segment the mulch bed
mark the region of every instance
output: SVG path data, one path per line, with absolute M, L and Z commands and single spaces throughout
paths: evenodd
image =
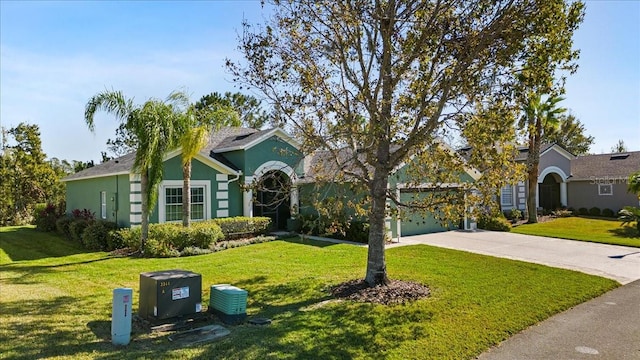
M 331 289 L 331 293 L 335 298 L 351 300 L 358 302 L 366 302 L 386 305 L 395 304 L 400 304 L 424 298 L 430 296 L 430 290 L 428 286 L 413 282 L 397 280 L 390 280 L 388 285 L 380 285 L 373 287 L 369 287 L 367 283 L 361 279 L 345 282 Z

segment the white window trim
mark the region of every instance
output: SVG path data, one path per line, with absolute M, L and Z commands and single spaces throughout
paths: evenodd
M 101 191 L 100 194 L 100 216 L 103 220 L 107 219 L 107 198 L 106 191 Z
M 515 207 L 515 190 L 514 186 L 510 185 L 508 185 L 500 189 L 500 201 L 501 207 L 505 208 L 506 207 Z M 503 191 L 506 187 L 507 188 L 511 189 L 511 202 L 507 203 L 503 201 Z
M 598 195 L 601 196 L 612 196 L 613 194 L 613 185 L 611 184 L 598 184 Z M 603 187 L 606 186 L 610 187 L 610 189 L 611 191 L 607 193 L 603 193 L 602 191 L 602 187 Z
M 183 180 L 164 180 L 159 184 L 158 209 L 158 219 L 159 223 L 166 223 L 166 207 L 165 188 L 183 188 Z M 204 187 L 204 221 L 211 218 L 211 180 L 191 180 L 191 187 Z M 196 222 L 200 220 L 192 220 Z M 180 222 L 178 221 L 170 221 L 173 222 Z

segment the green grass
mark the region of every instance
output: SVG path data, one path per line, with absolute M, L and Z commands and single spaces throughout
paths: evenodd
M 532 264 L 425 246 L 412 246 L 389 249 L 386 253 L 389 274 L 392 278 L 416 281 L 429 285 L 432 290 L 432 297 L 404 305 L 389 306 L 331 301 L 326 289 L 343 281 L 364 276 L 367 252 L 366 248 L 342 244 L 330 244 L 297 239 L 258 244 L 195 257 L 162 259 L 111 258 L 100 252 L 88 252 L 55 236 L 39 233 L 30 228 L 0 228 L 0 358 L 30 359 L 35 358 L 80 359 L 175 359 L 196 358 L 237 359 L 416 359 L 458 359 L 473 358 L 490 347 L 533 324 L 618 286 L 614 281 L 590 275 Z M 181 348 L 167 339 L 168 334 L 149 334 L 136 329 L 129 347 L 114 347 L 110 342 L 110 317 L 112 288 L 131 286 L 134 290 L 134 310 L 137 310 L 139 272 L 184 269 L 203 274 L 203 303 L 208 303 L 209 284 L 230 283 L 249 291 L 248 315 L 272 318 L 273 323 L 265 328 L 248 325 L 230 326 L 231 335 L 219 341 Z
M 577 240 L 635 247 L 640 247 L 640 235 L 634 226 L 621 226 L 621 221 L 610 219 L 579 217 L 568 217 L 566 218 L 559 218 L 546 222 L 534 224 L 525 224 L 513 228 L 512 232 L 523 234 L 543 236 L 558 238 Z

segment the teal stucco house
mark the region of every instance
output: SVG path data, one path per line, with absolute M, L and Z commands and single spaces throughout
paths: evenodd
M 265 130 L 227 127 L 213 133 L 207 146 L 201 150 L 192 162 L 191 191 L 192 208 L 191 213 L 193 221 L 236 216 L 269 216 L 278 229 L 285 229 L 289 218 L 301 208 L 299 187 L 311 186 L 308 163 L 313 162 L 320 152 L 306 156 L 301 152 L 299 143 L 282 129 L 277 128 Z M 97 218 L 115 222 L 123 228 L 141 224 L 141 196 L 140 177 L 132 171 L 135 154 L 129 154 L 71 175 L 64 179 L 66 183 L 66 209 L 68 214 L 74 209 L 89 209 L 95 213 Z M 165 155 L 163 178 L 158 190 L 158 200 L 150 217 L 150 223 L 179 222 L 182 218 L 182 173 L 180 148 Z M 394 238 L 401 236 L 441 231 L 451 228 L 474 226 L 467 219 L 452 219 L 448 225 L 443 225 L 431 217 L 423 215 L 410 215 L 401 219 L 388 218 L 389 235 Z M 285 200 L 269 205 L 269 198 L 273 194 L 267 189 L 256 194 L 246 185 L 268 178 L 272 188 L 286 183 L 290 187 Z M 391 185 L 403 196 L 410 196 L 414 192 L 426 190 L 402 188 L 401 178 L 395 177 Z M 461 175 L 461 181 L 474 181 L 480 175 L 471 170 L 466 174 Z M 302 204 L 302 208 L 308 208 L 309 204 Z M 402 174 L 404 169 L 398 169 L 398 174 Z

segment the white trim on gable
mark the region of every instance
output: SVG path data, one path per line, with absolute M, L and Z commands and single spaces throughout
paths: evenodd
M 197 153 L 194 158 L 208 166 L 222 173 L 227 174 L 231 174 L 235 175 L 240 174 L 240 171 L 237 171 L 218 161 L 212 158 L 201 153 Z M 166 154 L 163 161 L 164 162 L 177 156 L 181 155 L 182 151 L 181 147 L 171 151 Z
M 247 150 L 253 147 L 267 139 L 273 136 L 277 136 L 286 142 L 293 147 L 299 150 L 301 146 L 296 140 L 280 128 L 275 128 L 263 134 L 259 137 L 255 139 L 250 142 L 240 146 L 234 146 L 218 149 L 214 149 L 214 153 L 219 153 L 232 151 L 239 150 Z

